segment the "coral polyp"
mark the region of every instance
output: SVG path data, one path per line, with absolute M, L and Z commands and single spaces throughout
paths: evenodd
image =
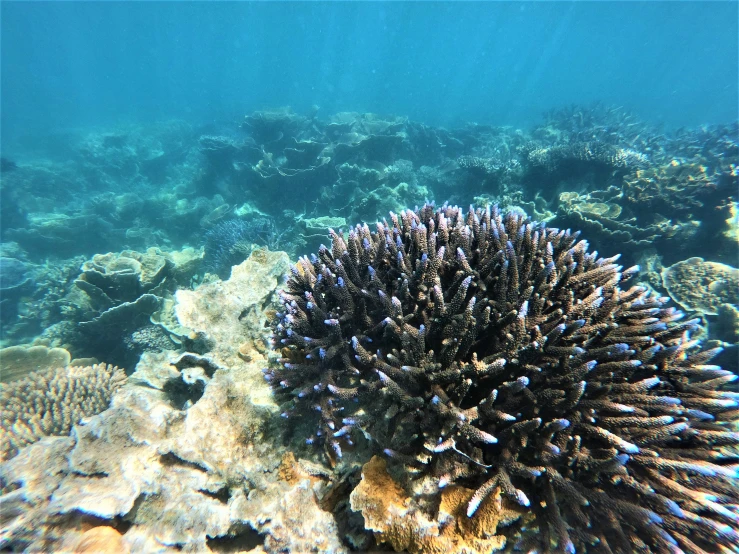
M 287 282 L 275 335 L 283 354 L 280 367 L 265 372 L 273 387 L 289 395 L 285 417 L 315 418 L 316 430 L 307 442 L 323 444 L 333 458 L 340 457 L 359 432 L 414 478 L 432 477 L 438 487 L 459 483 L 476 490 L 465 510 L 470 518 L 489 494 L 500 494 L 530 511 L 527 527 L 507 529 L 514 550 L 546 552 L 735 552 L 739 539 L 738 393 L 726 389 L 737 376 L 709 362 L 721 349 L 703 350 L 689 335 L 698 325 L 642 286 L 626 284 L 639 268 L 622 269 L 615 258 L 599 258 L 576 233 L 544 226 L 517 214 L 500 214 L 496 208 L 478 209 L 426 205 L 415 211 L 407 210 L 375 226 L 358 225 L 345 236 L 331 230 L 332 244 L 310 258 L 300 258 Z

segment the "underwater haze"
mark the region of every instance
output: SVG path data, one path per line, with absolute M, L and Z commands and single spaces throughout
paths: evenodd
M 2 136 L 5 148 L 22 135 L 43 130 L 152 118 L 183 118 L 198 122 L 231 119 L 241 112 L 286 105 L 301 112 L 316 104 L 325 113 L 360 111 L 403 115 L 430 124 L 452 125 L 467 122 L 522 126 L 533 122 L 543 111 L 564 105 L 598 102 L 623 106 L 643 119 L 678 126 L 725 122 L 737 117 L 737 2 L 94 2 L 2 2 Z
M 739 554 L 739 2 L 18 2 L 0 2 L 0 552 L 279 554 L 375 552 L 493 554 Z

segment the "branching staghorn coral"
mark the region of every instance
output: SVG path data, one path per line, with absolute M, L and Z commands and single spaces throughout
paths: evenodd
M 683 314 L 639 286 L 620 287 L 637 269 L 622 270 L 615 258 L 599 259 L 575 233 L 544 227 L 515 214 L 501 215 L 495 210 L 425 207 L 392 215 L 372 232 L 367 225 L 357 225 L 346 239 L 333 231 L 331 248 L 323 247 L 311 259 L 301 258 L 288 281 L 275 337 L 283 350 L 282 367 L 266 371 L 266 379 L 292 397 L 284 416 L 317 415 L 317 431 L 307 442 L 323 443 L 331 456 L 340 456 L 358 431 L 373 439 L 381 450 L 415 476 L 435 476 L 439 487 L 452 483 L 477 489 L 466 507 L 470 518 L 488 495 L 501 493 L 534 513 L 536 525 L 522 532 L 511 525 L 509 536 L 523 537 L 515 547 L 528 552 L 732 552 L 739 539 L 738 455 L 731 448 L 739 439 L 730 426 L 739 420 L 739 394 L 723 390 L 737 376 L 709 363 L 720 349 L 703 351 L 688 337 L 698 320 L 681 321 Z
M 73 426 L 83 418 L 97 414 L 107 409 L 114 393 L 127 380 L 124 370 L 105 364 L 97 364 L 86 367 L 72 367 L 34 372 L 24 378 L 1 386 L 0 393 L 0 460 L 6 460 L 16 455 L 19 449 L 44 437 L 53 435 L 64 436 L 69 434 Z

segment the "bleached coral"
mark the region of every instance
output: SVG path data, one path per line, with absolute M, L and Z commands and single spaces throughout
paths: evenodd
M 70 437 L 49 437 L 23 450 L 19 455 L 0 466 L 0 480 L 7 489 L 2 498 L 5 517 L 0 524 L 0 549 L 63 551 L 69 545 L 74 549 L 99 533 L 130 552 L 209 552 L 221 541 L 261 547 L 261 552 L 345 552 L 333 514 L 320 508 L 318 499 L 328 486 L 327 470 L 288 455 L 280 440 L 284 424 L 260 370 L 268 363 L 260 348 L 251 348 L 249 362 L 240 353 L 240 346 L 257 341 L 265 333 L 264 322 L 273 305 L 271 300 L 288 260 L 284 254 L 253 253 L 251 259 L 235 269 L 232 282 L 209 284 L 180 296 L 182 321 L 209 335 L 216 344 L 212 354 L 146 352 L 126 385 L 115 394 L 110 409 L 77 426 Z M 88 523 L 113 527 L 124 534 L 120 537 L 109 531 L 84 534 Z

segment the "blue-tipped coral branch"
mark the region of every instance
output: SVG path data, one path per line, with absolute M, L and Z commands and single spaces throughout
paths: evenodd
M 290 398 L 285 415 L 316 418 L 316 432 L 307 441 L 324 446 L 332 459 L 351 446 L 352 432 L 360 429 L 395 463 L 402 464 L 413 474 L 436 476 L 440 487 L 456 483 L 477 488 L 465 511 L 473 518 L 479 505 L 495 491 L 530 511 L 536 523 L 525 530 L 508 527 L 514 550 L 547 552 L 735 552 L 739 539 L 738 395 L 724 389 L 735 376 L 708 363 L 721 349 L 702 350 L 688 336 L 696 321 L 680 322 L 682 314 L 641 286 L 622 286 L 637 268 L 623 270 L 615 258 L 600 259 L 577 234 L 536 224 L 516 214 L 501 215 L 496 208 L 464 211 L 454 206 L 425 207 L 392 215 L 373 230 L 359 224 L 345 238 L 333 231 L 331 248 L 322 247 L 316 256 L 300 259 L 288 281 L 276 330 L 277 346 L 283 350 L 282 366 L 266 371 L 266 378 Z

